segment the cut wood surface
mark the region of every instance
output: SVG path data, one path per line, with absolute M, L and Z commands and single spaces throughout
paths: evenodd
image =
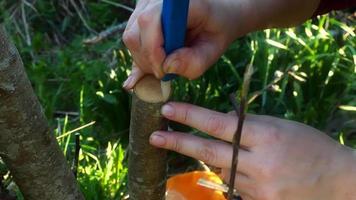
M 132 100 L 130 132 L 129 153 L 129 190 L 130 200 L 161 200 L 165 199 L 166 183 L 167 169 L 166 152 L 165 150 L 156 148 L 149 144 L 149 137 L 154 131 L 161 130 L 167 130 L 167 123 L 160 113 L 161 108 L 167 99 L 164 99 L 161 92 L 160 81 L 152 76 L 146 76 L 135 85 Z
M 19 54 L 7 35 L 4 28 L 0 23 L 0 155 L 8 167 L 17 185 L 18 185 L 26 200 L 65 200 L 84 199 L 80 191 L 73 174 L 67 164 L 67 162 L 58 144 L 55 137 L 49 127 L 39 102 L 34 93 L 26 74 Z

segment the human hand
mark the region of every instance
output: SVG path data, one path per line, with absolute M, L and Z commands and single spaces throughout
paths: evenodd
M 314 128 L 295 122 L 268 116 L 247 115 L 244 124 L 241 141 L 241 147 L 239 151 L 239 160 L 236 181 L 236 188 L 244 200 L 317 200 L 356 199 L 356 195 L 353 187 L 356 183 L 356 156 L 352 150 L 340 145 L 324 134 Z M 220 113 L 191 105 L 182 103 L 168 103 L 162 109 L 162 114 L 169 119 L 198 129 L 224 141 L 205 139 L 183 133 L 158 131 L 152 134 L 149 142 L 158 147 L 175 151 L 203 161 L 211 165 L 222 168 L 224 180 L 228 182 L 232 155 L 232 147 L 230 142 L 237 127 L 237 117 L 233 115 Z
M 153 74 L 159 79 L 163 77 L 165 73 L 174 73 L 190 79 L 195 79 L 204 73 L 223 53 L 230 43 L 238 37 L 257 30 L 275 27 L 285 27 L 299 24 L 312 16 L 319 4 L 319 0 L 252 0 L 191 0 L 189 8 L 186 42 L 185 47 L 177 50 L 170 55 L 166 55 L 163 48 L 163 36 L 161 28 L 161 17 L 162 0 L 140 0 L 129 20 L 123 35 L 123 41 L 132 54 L 133 60 L 133 71 L 123 85 L 124 89 L 131 89 L 140 78 L 146 73 Z
M 228 46 L 235 38 L 248 32 L 250 27 L 243 19 L 243 14 L 247 15 L 249 11 L 248 5 L 245 1 L 225 0 L 216 1 L 204 0 L 191 0 L 190 5 L 188 18 L 186 42 L 185 47 L 178 50 L 166 57 L 163 47 L 163 36 L 161 28 L 161 18 L 162 0 L 140 0 L 135 10 L 129 20 L 123 36 L 123 41 L 131 53 L 134 61 L 133 67 L 133 71 L 130 76 L 124 84 L 125 89 L 131 89 L 140 78 L 146 73 L 154 74 L 158 78 L 162 78 L 165 73 L 174 73 L 190 79 L 195 79 L 204 73 L 222 54 Z M 253 17 L 249 16 L 249 23 L 253 23 Z

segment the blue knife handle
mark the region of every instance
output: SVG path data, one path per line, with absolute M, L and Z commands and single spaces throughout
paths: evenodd
M 164 42 L 164 48 L 167 56 L 174 51 L 184 46 L 186 32 L 187 26 L 187 22 L 189 6 L 189 0 L 163 0 L 163 5 L 161 17 L 162 26 L 163 30 Z M 167 74 L 163 77 L 162 81 L 170 81 L 178 76 L 175 74 Z

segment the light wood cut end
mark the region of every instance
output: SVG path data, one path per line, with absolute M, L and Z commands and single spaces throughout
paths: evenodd
M 135 93 L 137 97 L 146 102 L 153 103 L 158 103 L 167 101 L 169 99 L 163 97 L 161 87 L 161 82 L 153 76 L 152 75 L 148 75 L 144 77 L 135 85 L 134 89 L 134 93 Z

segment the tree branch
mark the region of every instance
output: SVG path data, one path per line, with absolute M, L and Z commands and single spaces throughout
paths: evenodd
M 30 200 L 49 199 L 54 200 L 73 199 L 83 199 L 75 180 L 75 179 L 57 142 L 49 127 L 38 100 L 33 91 L 24 69 L 21 59 L 17 50 L 10 40 L 3 26 L 0 23 L 0 132 L 0 155 L 8 167 L 12 174 L 16 183 L 26 199 Z

